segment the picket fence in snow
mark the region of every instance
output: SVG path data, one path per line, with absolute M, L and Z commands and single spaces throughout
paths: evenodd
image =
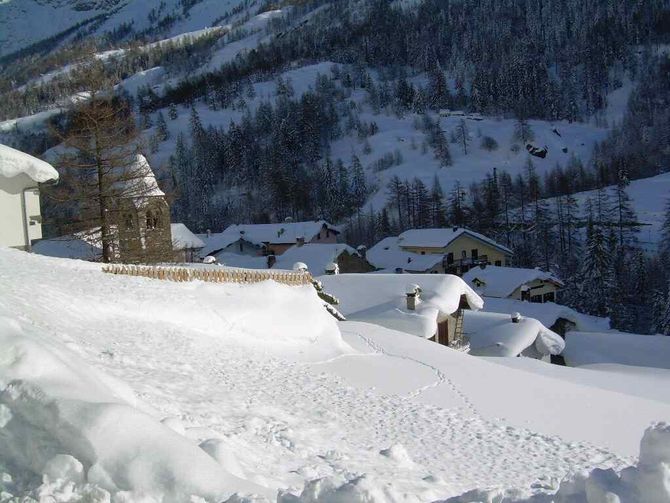
M 218 268 L 214 269 L 159 266 L 148 266 L 117 264 L 103 266 L 103 272 L 111 274 L 135 276 L 168 281 L 185 282 L 198 280 L 207 282 L 222 283 L 238 283 L 245 284 L 271 280 L 290 286 L 312 285 L 312 274 L 305 272 L 242 269 L 238 268 Z

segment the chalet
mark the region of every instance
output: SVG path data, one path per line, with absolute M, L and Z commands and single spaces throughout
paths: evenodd
M 461 275 L 473 267 L 491 264 L 499 266 L 509 265 L 513 251 L 483 235 L 464 228 L 452 227 L 454 228 L 414 229 L 403 232 L 400 236 L 386 238 L 370 249 L 366 255 L 371 264 L 380 269 L 401 272 L 439 274 L 447 273 Z
M 174 261 L 181 263 L 191 263 L 200 261 L 199 255 L 205 244 L 199 237 L 194 234 L 182 223 L 171 223 L 172 246 L 174 254 Z
M 523 316 L 518 313 L 507 314 L 479 311 L 468 311 L 464 313 L 463 328 L 464 335 L 469 340 L 470 354 L 478 356 L 497 357 L 514 357 L 521 356 L 544 360 L 548 360 L 561 354 L 565 347 L 565 343 L 561 336 L 549 329 L 536 319 Z
M 356 250 L 345 244 L 315 244 L 311 243 L 302 245 L 298 244 L 290 248 L 277 258 L 273 268 L 280 269 L 292 269 L 295 263 L 304 263 L 313 275 L 318 276 L 324 274 L 330 264 L 336 264 L 340 273 L 365 273 L 373 271 L 374 267 Z
M 340 233 L 339 229 L 324 220 L 294 222 L 289 220 L 279 224 L 238 224 L 229 226 L 222 233 L 212 234 L 205 239 L 206 245 L 201 252 L 201 257 L 223 253 L 235 253 L 255 256 L 262 255 L 267 256 L 272 255 L 279 256 L 293 246 L 301 244 L 335 244 Z
M 473 268 L 463 275 L 463 279 L 482 296 L 497 298 L 506 298 L 537 303 L 556 302 L 557 293 L 564 285 L 562 281 L 552 274 L 538 269 L 534 269 L 488 266 Z
M 363 321 L 428 339 L 456 349 L 467 349 L 467 340 L 463 337 L 462 326 L 464 309 L 481 309 L 484 305 L 482 299 L 458 277 L 451 275 L 441 275 L 437 276 L 419 275 L 373 274 L 352 274 L 326 275 L 318 278 L 323 284 L 325 290 L 339 299 L 338 309 L 348 320 Z
M 4 145 L 0 145 L 0 246 L 7 246 L 30 251 L 32 246 L 32 242 L 42 237 L 42 221 L 40 207 L 40 197 L 39 184 L 58 180 L 58 172 L 49 164 L 34 157 Z
M 263 247 L 264 254 L 279 256 L 293 246 L 300 244 L 335 244 L 340 231 L 333 225 L 323 220 L 298 222 L 288 221 L 277 224 L 262 224 L 230 225 L 222 234 L 231 235 L 237 235 L 244 240 Z

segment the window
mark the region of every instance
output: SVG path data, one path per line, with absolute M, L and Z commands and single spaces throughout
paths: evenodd
M 466 250 L 463 250 L 461 253 L 461 257 L 462 259 L 466 259 L 467 258 L 467 254 Z
M 478 249 L 472 249 L 471 252 L 471 256 L 473 260 L 477 260 L 478 258 Z
M 495 266 L 501 266 L 502 264 L 500 260 L 496 260 L 495 262 Z
M 154 213 L 154 212 L 150 210 L 148 210 L 146 214 L 146 227 L 148 230 L 152 230 L 158 228 L 160 223 L 159 213 Z
M 447 264 L 453 264 L 454 260 L 454 254 L 451 252 L 450 251 L 447 255 Z
M 132 230 L 134 227 L 134 222 L 133 215 L 129 213 L 124 215 L 124 226 L 126 230 Z
M 530 299 L 531 303 L 542 303 L 542 295 L 532 295 Z
M 421 251 L 421 255 L 425 255 L 427 253 L 425 251 Z

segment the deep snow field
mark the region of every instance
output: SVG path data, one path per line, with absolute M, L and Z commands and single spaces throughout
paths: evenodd
M 575 381 L 531 369 L 519 369 L 460 353 L 413 336 L 362 323 L 338 323 L 323 309 L 312 287 L 289 287 L 270 282 L 250 286 L 168 282 L 103 274 L 98 264 L 42 257 L 0 248 L 0 501 L 87 502 L 300 502 L 357 503 L 441 501 L 477 488 L 483 490 L 459 501 L 488 501 L 505 493 L 515 498 L 549 498 L 563 478 L 596 468 L 622 469 L 636 463 L 640 438 L 650 423 L 670 420 L 669 401 L 639 398 L 590 385 L 585 369 Z M 644 483 L 659 499 L 620 499 L 624 501 L 670 501 L 660 489 L 670 455 L 667 426 L 648 432 L 649 444 L 639 468 L 628 468 L 625 481 L 608 471 L 607 486 L 621 494 Z M 558 501 L 617 501 L 610 499 L 585 499 L 587 490 L 591 480 L 581 475 L 567 486 L 584 498 Z

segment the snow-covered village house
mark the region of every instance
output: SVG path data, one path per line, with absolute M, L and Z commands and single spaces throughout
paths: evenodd
M 503 298 L 526 301 L 537 303 L 552 302 L 556 301 L 558 291 L 564 286 L 563 282 L 553 274 L 537 269 L 515 268 L 488 266 L 483 266 L 469 270 L 462 278 L 481 295 L 486 297 Z
M 299 263 L 305 264 L 310 272 L 316 276 L 324 274 L 334 264 L 339 273 L 367 273 L 375 269 L 365 258 L 361 253 L 349 246 L 341 243 L 331 244 L 316 244 L 312 243 L 304 244 L 298 243 L 287 250 L 277 258 L 273 268 L 291 270 L 294 264 Z
M 230 253 L 254 256 L 279 256 L 294 245 L 311 244 L 336 244 L 340 231 L 335 226 L 324 220 L 294 222 L 289 219 L 281 223 L 271 224 L 237 224 L 229 226 L 222 232 L 200 237 L 205 241 L 205 246 L 201 252 L 201 256 L 225 254 Z
M 0 145 L 0 246 L 7 246 L 30 251 L 33 241 L 42 238 L 42 220 L 40 206 L 40 197 L 39 184 L 57 180 L 59 176 L 57 171 L 49 164 L 34 157 L 4 145 Z
M 444 273 L 461 275 L 474 267 L 491 264 L 498 266 L 509 266 L 513 252 L 508 248 L 483 235 L 464 228 L 453 227 L 452 228 L 418 229 L 407 230 L 397 237 L 385 238 L 368 251 L 367 257 L 371 264 L 380 269 L 399 272 L 439 274 Z
M 323 284 L 325 290 L 339 299 L 338 309 L 348 320 L 367 322 L 427 339 L 452 348 L 464 350 L 468 349 L 468 342 L 463 333 L 463 319 L 465 310 L 480 310 L 483 306 L 483 300 L 460 278 L 454 275 L 368 274 L 325 275 L 318 278 Z
M 197 236 L 183 223 L 171 223 L 172 246 L 174 254 L 174 261 L 178 263 L 185 263 L 200 262 L 200 253 L 206 244 Z

